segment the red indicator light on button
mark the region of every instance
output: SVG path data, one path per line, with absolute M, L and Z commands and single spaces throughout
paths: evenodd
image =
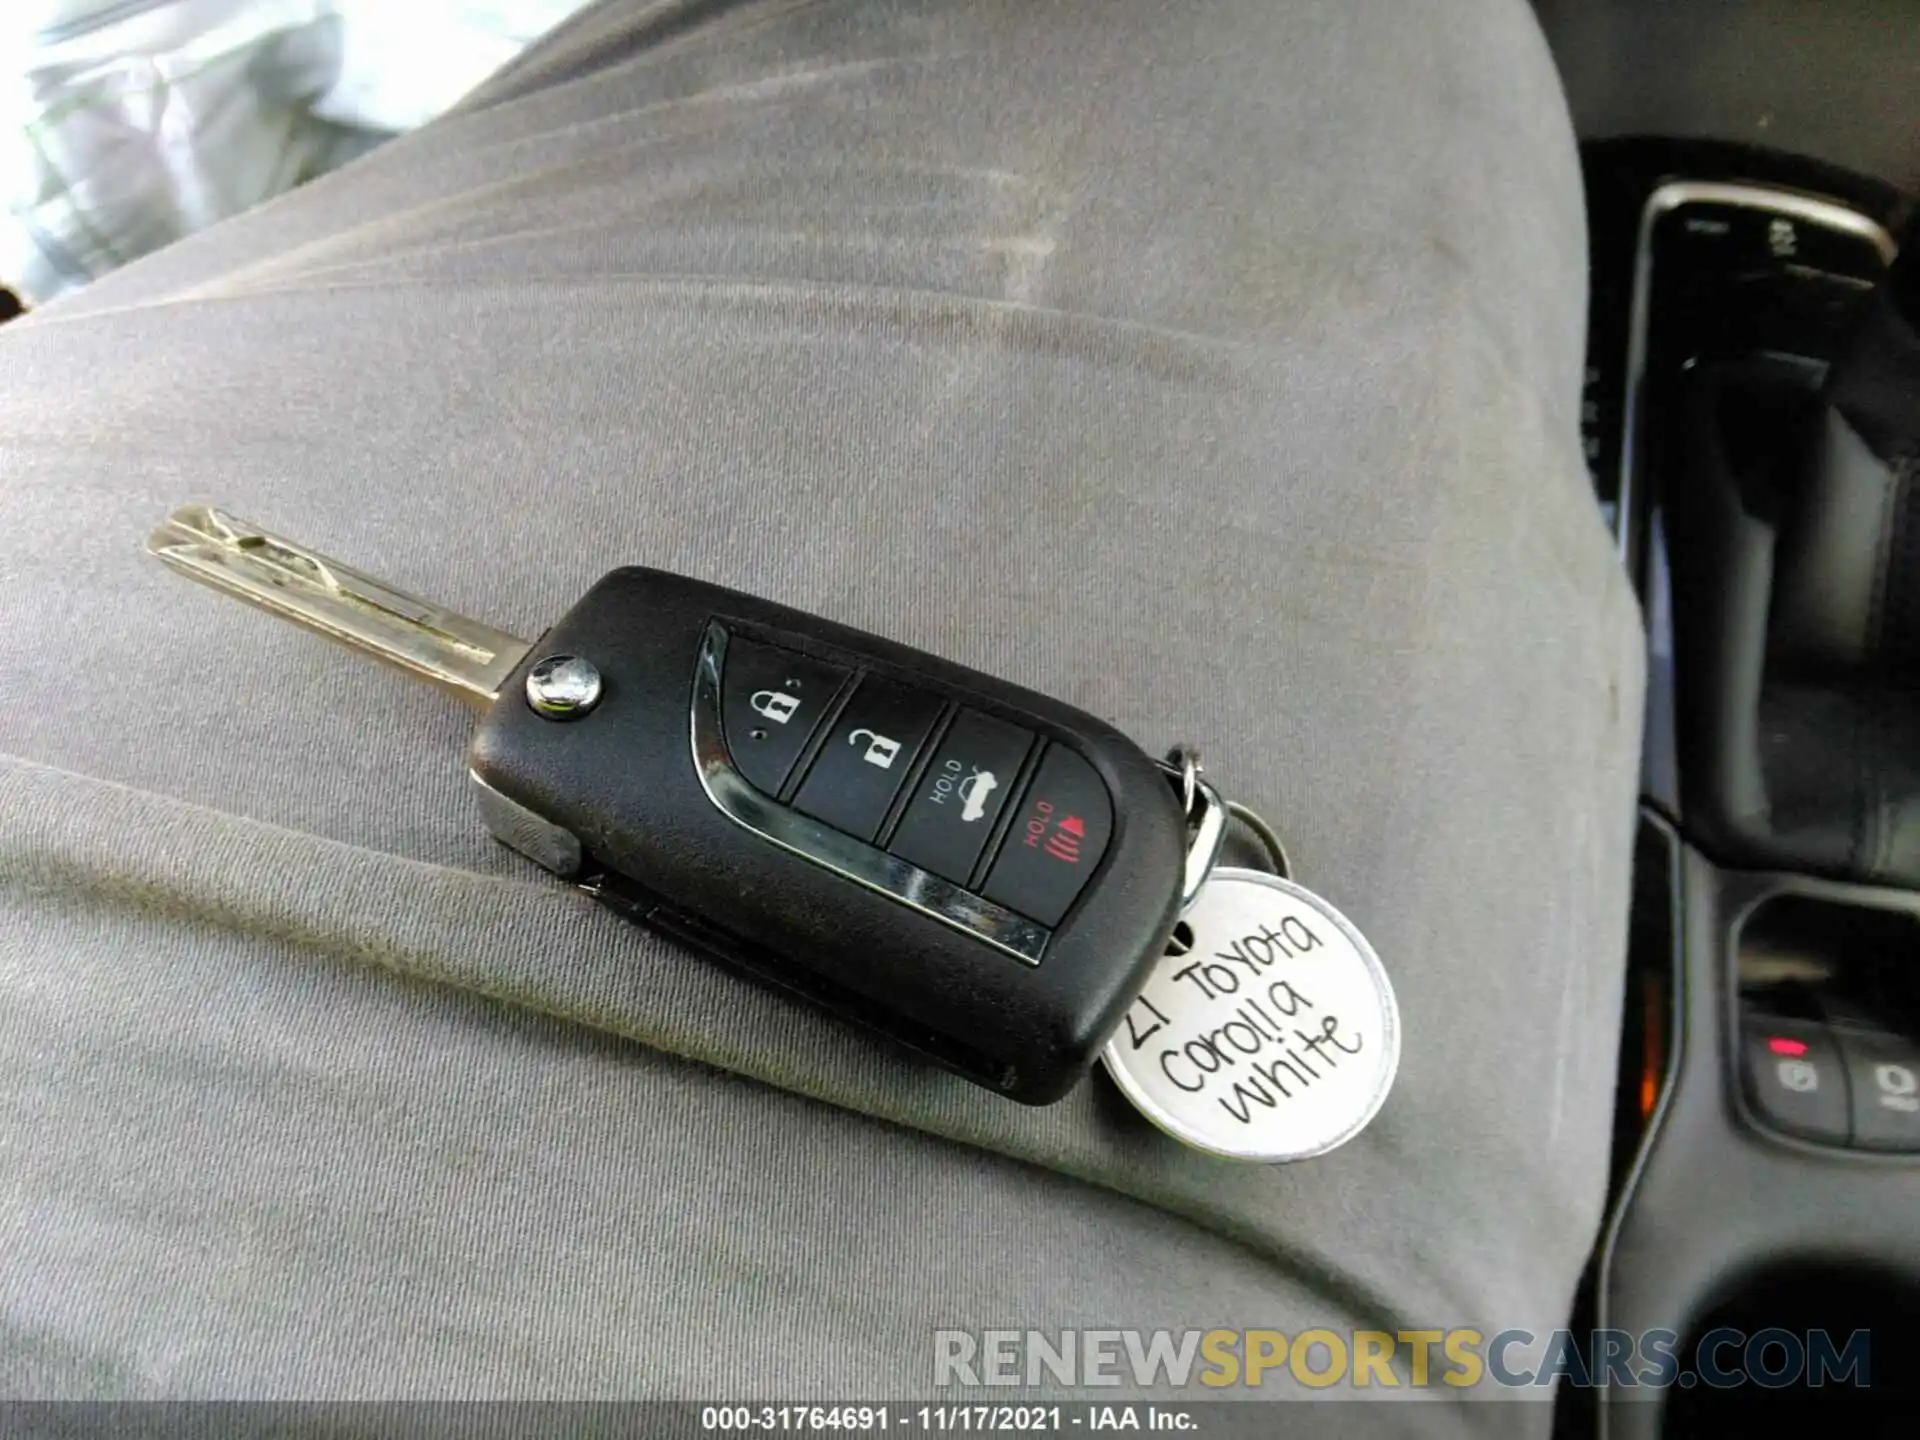
M 1768 1047 L 1772 1053 L 1783 1056 L 1796 1057 L 1804 1056 L 1808 1051 L 1808 1045 L 1804 1042 L 1790 1038 L 1777 1036 L 1768 1038 Z

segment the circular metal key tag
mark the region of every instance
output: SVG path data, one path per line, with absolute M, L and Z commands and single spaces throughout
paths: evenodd
M 1263 1162 L 1297 1161 L 1327 1153 L 1358 1134 L 1381 1108 L 1397 1071 L 1400 1045 L 1399 1013 L 1391 983 L 1369 942 L 1329 902 L 1289 880 L 1253 870 L 1217 868 L 1208 878 L 1176 933 L 1176 952 L 1164 956 L 1103 1053 L 1104 1064 L 1128 1099 L 1154 1124 L 1190 1146 L 1224 1157 Z

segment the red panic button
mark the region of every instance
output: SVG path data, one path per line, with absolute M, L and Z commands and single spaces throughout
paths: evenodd
M 1025 793 L 983 889 L 984 896 L 1049 927 L 1056 926 L 1071 907 L 1103 857 L 1112 835 L 1112 804 L 1105 786 L 1086 759 L 1057 743 L 1049 747 Z

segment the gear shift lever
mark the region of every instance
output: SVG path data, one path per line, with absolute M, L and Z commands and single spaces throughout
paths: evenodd
M 1768 651 L 1780 672 L 1814 682 L 1907 684 L 1920 681 L 1920 407 L 1920 224 L 1916 221 L 1894 266 L 1830 371 L 1824 393 L 1825 407 L 1798 482 L 1787 496 L 1780 523 Z
M 1764 360 L 1703 365 L 1685 384 L 1686 476 L 1669 501 L 1675 584 L 1681 785 L 1687 825 L 1728 862 L 1920 888 L 1920 326 L 1920 228 L 1916 224 L 1895 267 L 1867 303 L 1817 395 Z

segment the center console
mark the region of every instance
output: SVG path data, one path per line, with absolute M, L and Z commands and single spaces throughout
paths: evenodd
M 1893 227 L 1900 197 L 1847 177 L 1720 146 L 1655 153 L 1642 143 L 1590 151 L 1590 199 L 1597 215 L 1594 347 L 1587 408 L 1589 458 L 1649 620 L 1649 702 L 1617 1197 L 1593 1277 L 1592 1319 L 1599 1328 L 1680 1336 L 1678 1382 L 1654 1387 L 1599 1373 L 1598 1433 L 1621 1440 L 1725 1433 L 1749 1413 L 1777 1421 L 1803 1404 L 1872 1435 L 1917 1413 L 1905 1356 L 1920 1337 L 1920 475 L 1920 254 L 1900 265 Z M 1735 1336 L 1746 1384 L 1722 1385 L 1700 1341 Z

